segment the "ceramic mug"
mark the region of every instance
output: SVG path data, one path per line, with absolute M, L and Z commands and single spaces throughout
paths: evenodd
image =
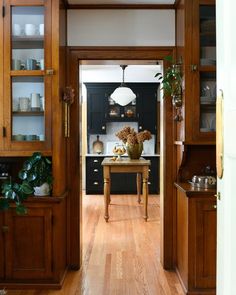
M 44 34 L 44 24 L 40 24 L 39 27 L 39 33 L 42 37 Z
M 46 140 L 45 139 L 45 135 L 44 134 L 40 134 L 39 136 L 39 140 L 42 141 Z
M 15 112 L 19 110 L 19 99 L 13 99 L 12 105 L 12 109 L 14 113 Z
M 29 70 L 36 70 L 37 68 L 37 61 L 34 59 L 27 59 L 26 62 L 26 69 Z
M 21 70 L 22 66 L 21 60 L 19 59 L 13 59 L 12 62 L 12 68 L 13 70 L 17 70 L 17 71 Z
M 22 29 L 20 25 L 18 24 L 13 24 L 12 31 L 13 35 L 16 36 L 20 36 L 22 31 Z
M 25 24 L 25 35 L 29 36 L 33 36 L 36 35 L 36 26 L 33 24 Z
M 27 97 L 20 97 L 19 99 L 20 111 L 25 112 L 29 110 L 29 98 Z

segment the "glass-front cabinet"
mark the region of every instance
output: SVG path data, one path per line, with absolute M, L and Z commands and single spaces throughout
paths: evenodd
M 4 99 L 4 125 L 3 129 L 4 141 L 4 148 L 7 150 L 16 150 L 29 151 L 33 150 L 50 151 L 51 145 L 51 81 L 53 72 L 51 69 L 51 42 L 50 38 L 51 34 L 50 15 L 50 1 L 33 0 L 31 1 L 22 0 L 18 1 L 8 1 L 5 11 L 4 26 L 9 29 L 4 31 L 4 46 L 5 50 L 4 71 L 4 80 L 5 84 Z
M 194 130 L 196 140 L 202 141 L 213 142 L 215 141 L 216 121 L 216 21 L 215 2 L 211 0 L 203 1 L 195 1 L 196 5 L 195 10 L 195 20 L 198 25 L 194 40 L 193 45 L 193 56 L 198 70 L 195 74 L 194 85 L 194 100 L 196 111 L 196 116 Z

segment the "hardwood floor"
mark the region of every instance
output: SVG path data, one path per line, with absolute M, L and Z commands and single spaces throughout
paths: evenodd
M 149 201 L 149 219 L 147 223 L 143 219 L 143 205 L 137 204 L 137 196 L 112 196 L 110 211 L 110 218 L 107 224 L 103 217 L 103 196 L 98 196 L 86 195 L 84 199 L 83 223 L 84 231 L 83 237 L 84 243 L 83 255 L 84 259 L 82 270 L 77 272 L 69 272 L 67 276 L 62 290 L 51 291 L 49 290 L 34 290 L 8 291 L 8 295 L 114 295 L 184 295 L 181 286 L 175 273 L 164 271 L 160 263 L 160 239 L 159 196 L 150 196 Z

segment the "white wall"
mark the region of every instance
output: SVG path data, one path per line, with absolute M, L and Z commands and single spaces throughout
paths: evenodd
M 71 46 L 175 46 L 175 14 L 174 10 L 68 10 L 68 45 Z
M 236 262 L 236 203 L 235 188 L 236 166 L 236 133 L 235 129 L 236 123 L 236 73 L 235 75 L 236 61 L 235 57 L 236 47 L 235 20 L 236 3 L 235 0 L 216 0 L 217 16 L 217 88 L 223 90 L 224 94 L 224 175 L 222 180 L 218 180 L 218 192 L 221 192 L 221 199 L 217 204 L 217 280 L 217 295 L 235 295 L 236 272 L 235 268 Z

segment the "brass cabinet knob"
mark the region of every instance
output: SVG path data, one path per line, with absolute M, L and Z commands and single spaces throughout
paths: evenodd
M 107 128 L 104 126 L 102 126 L 102 130 L 105 130 Z
M 98 172 L 98 169 L 95 169 L 92 171 L 97 172 Z
M 94 163 L 98 163 L 98 160 L 96 159 L 93 160 Z
M 96 185 L 100 184 L 97 182 L 92 183 L 95 185 Z
M 216 209 L 217 209 L 217 205 L 213 205 L 213 208 Z

